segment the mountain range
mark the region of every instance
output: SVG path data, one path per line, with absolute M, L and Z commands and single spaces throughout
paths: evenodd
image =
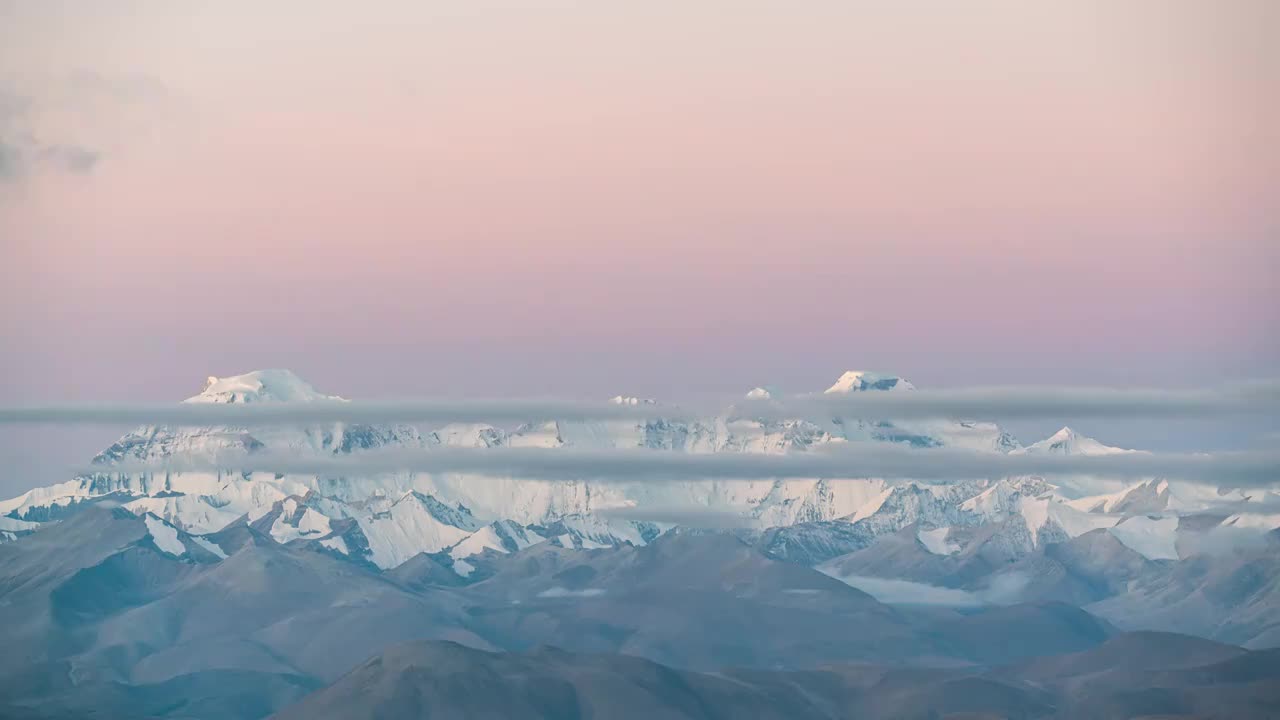
M 1068 428 L 1025 446 L 995 423 L 976 420 L 868 421 L 839 418 L 749 419 L 728 410 L 713 417 L 591 421 L 535 419 L 511 426 L 138 427 L 91 460 L 92 472 L 0 502 L 0 605 L 12 619 L 0 629 L 0 716 L 75 717 L 95 711 L 114 717 L 261 717 L 293 705 L 282 717 L 380 717 L 437 713 L 467 696 L 487 702 L 457 716 L 610 717 L 605 699 L 626 697 L 636 716 L 730 717 L 752 707 L 760 717 L 931 717 L 930 713 L 988 713 L 995 717 L 1122 717 L 1231 709 L 1230 717 L 1264 717 L 1280 643 L 1280 516 L 1276 491 L 1206 486 L 1158 478 L 1010 477 L 928 483 L 860 477 L 610 482 L 403 472 L 341 478 L 248 472 L 129 472 L 112 466 L 233 458 L 280 451 L 311 457 L 353 456 L 390 448 L 647 449 L 695 453 L 805 453 L 836 443 L 891 443 L 1015 454 L 1088 455 L 1141 452 L 1111 447 Z M 283 370 L 210 379 L 188 403 L 297 403 L 341 401 Z M 824 392 L 911 392 L 915 386 L 895 375 L 849 371 Z M 618 395 L 613 403 L 663 408 L 654 400 Z M 754 388 L 752 399 L 780 397 L 778 389 Z M 1176 667 L 1152 647 L 1187 656 Z

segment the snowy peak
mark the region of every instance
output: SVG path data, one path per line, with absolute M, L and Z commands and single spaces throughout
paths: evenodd
M 289 370 L 270 369 L 254 371 L 245 374 L 220 378 L 211 376 L 207 379 L 205 388 L 201 393 L 186 400 L 191 403 L 241 403 L 343 401 L 341 397 L 322 394 L 304 380 Z
M 393 505 L 393 509 L 405 503 L 416 503 L 434 520 L 454 527 L 473 532 L 479 528 L 479 524 L 468 508 L 460 504 L 454 507 L 440 501 L 435 496 L 412 490 Z
M 755 387 L 746 393 L 745 397 L 748 399 L 772 399 L 772 392 L 768 389 L 764 387 Z
M 508 441 L 507 433 L 490 425 L 481 423 L 452 423 L 432 433 L 435 443 L 450 447 L 462 447 L 485 448 L 504 445 Z
M 1068 426 L 1065 426 L 1044 441 L 1055 447 L 1067 447 L 1077 442 L 1081 438 L 1075 431 Z
M 178 532 L 174 527 L 148 511 L 143 517 L 150 538 L 159 550 L 175 557 L 180 557 L 186 553 L 186 548 L 180 540 Z
M 273 506 L 273 511 L 261 520 L 271 519 L 271 525 L 266 529 L 273 539 L 282 544 L 298 539 L 316 539 L 330 535 L 333 531 L 330 518 L 313 508 L 305 504 L 305 498 L 291 496 Z
M 642 398 L 631 396 L 617 395 L 609 399 L 610 404 L 631 406 L 648 405 L 656 405 L 656 400 L 649 398 Z
M 449 551 L 451 557 L 456 561 L 480 554 L 486 550 L 492 550 L 501 554 L 515 552 L 546 540 L 534 531 L 509 520 L 500 520 L 483 527 L 454 546 Z
M 466 507 L 459 504 L 455 507 L 439 501 L 432 495 L 411 491 L 393 504 L 388 510 L 357 519 L 368 546 L 370 561 L 382 568 L 395 567 L 419 553 L 436 553 L 459 543 L 481 527 Z
M 1015 451 L 1016 453 L 1035 454 L 1076 455 L 1107 455 L 1111 454 L 1136 452 L 1132 450 L 1108 446 L 1092 438 L 1079 434 L 1069 427 L 1064 427 L 1050 437 Z
M 837 393 L 844 393 L 873 390 L 898 391 L 916 389 L 911 383 L 896 376 L 863 371 L 856 371 L 850 370 L 842 374 L 835 383 L 824 391 L 828 394 Z
M 1093 512 L 1130 514 L 1141 513 L 1157 513 L 1168 509 L 1170 500 L 1170 487 L 1168 481 L 1161 479 L 1148 479 L 1127 487 L 1118 492 L 1100 496 L 1082 498 L 1072 503 L 1073 507 Z

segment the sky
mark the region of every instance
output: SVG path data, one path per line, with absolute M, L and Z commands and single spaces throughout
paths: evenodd
M 288 366 L 325 391 L 355 398 L 646 395 L 739 392 L 758 384 L 817 391 L 849 368 L 898 372 L 921 388 L 1013 383 L 1188 387 L 1280 375 L 1280 45 L 1280 5 L 1264 0 L 881 2 L 385 2 L 373 8 L 331 2 L 0 2 L 0 405 L 70 402 L 167 402 L 198 393 L 206 376 Z M 47 468 L 51 451 L 91 453 L 119 431 L 7 428 L 0 449 L 24 484 Z M 1113 442 L 1179 443 L 1184 436 L 1161 429 L 1100 426 Z

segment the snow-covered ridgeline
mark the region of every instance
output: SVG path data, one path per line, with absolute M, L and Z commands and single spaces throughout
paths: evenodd
M 531 542 L 556 542 L 581 547 L 622 542 L 643 543 L 654 525 L 595 518 L 598 511 L 622 508 L 676 508 L 735 515 L 760 528 L 837 520 L 858 525 L 859 532 L 877 535 L 918 523 L 923 529 L 981 525 L 1020 516 L 1032 538 L 1072 537 L 1095 527 L 1117 527 L 1131 513 L 1178 513 L 1220 502 L 1224 498 L 1154 480 L 1128 485 L 1101 478 L 1019 478 L 940 486 L 889 483 L 874 479 L 808 479 L 626 483 L 558 482 L 461 474 L 395 473 L 357 477 L 187 473 L 130 475 L 110 471 L 113 462 L 149 462 L 273 451 L 323 455 L 348 454 L 389 447 L 438 447 L 647 448 L 686 452 L 798 453 L 833 442 L 891 442 L 1015 453 L 1098 454 L 1134 452 L 1107 446 L 1067 429 L 1025 448 L 994 423 L 971 421 L 870 422 L 835 418 L 756 420 L 725 415 L 697 420 L 671 420 L 579 422 L 547 421 L 506 429 L 483 424 L 456 424 L 427 430 L 408 426 L 336 425 L 324 427 L 190 428 L 145 427 L 132 431 L 93 460 L 103 470 L 0 503 L 0 531 L 27 532 L 79 502 L 115 492 L 130 511 L 153 516 L 192 536 L 208 535 L 237 522 L 271 522 L 265 529 L 278 542 L 313 542 L 336 553 L 357 554 L 382 567 L 392 567 L 417 554 L 448 552 L 456 562 L 481 552 L 513 551 Z M 205 389 L 186 403 L 335 402 L 343 398 L 322 394 L 289 371 L 271 370 L 208 380 Z M 910 391 L 914 386 L 895 376 L 852 371 L 843 374 L 826 393 Z M 651 404 L 651 400 L 619 395 L 611 401 L 618 404 Z M 756 399 L 774 397 L 777 390 L 756 388 L 747 395 Z M 923 535 L 936 550 L 950 547 L 942 536 Z

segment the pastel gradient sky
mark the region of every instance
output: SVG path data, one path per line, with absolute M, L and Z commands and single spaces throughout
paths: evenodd
M 1264 0 L 889 2 L 570 2 L 203 2 L 0 2 L 0 403 L 179 399 L 198 391 L 203 377 L 281 365 L 345 396 L 734 392 L 764 382 L 804 391 L 824 386 L 846 367 L 897 371 L 922 387 L 1010 381 L 1174 385 L 1275 375 L 1280 363 L 1280 135 L 1280 5 Z

